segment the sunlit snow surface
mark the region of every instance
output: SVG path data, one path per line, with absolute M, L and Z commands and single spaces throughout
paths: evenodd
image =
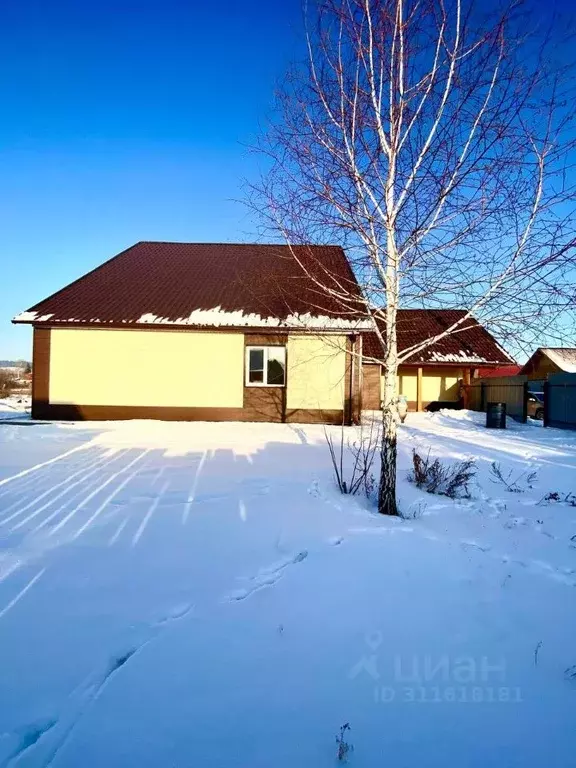
M 0 434 L 0 766 L 69 768 L 193 766 L 237 768 L 334 767 L 340 726 L 350 722 L 351 767 L 483 766 L 567 768 L 574 765 L 576 681 L 576 507 L 542 500 L 548 492 L 576 493 L 576 433 L 511 423 L 505 432 L 484 429 L 480 414 L 445 412 L 410 416 L 400 432 L 399 497 L 408 520 L 381 518 L 363 498 L 341 497 L 335 490 L 322 426 L 137 422 L 45 425 L 3 419 Z M 405 478 L 414 445 L 445 458 L 475 457 L 480 471 L 470 499 L 457 502 L 417 491 Z M 524 492 L 512 493 L 489 479 L 492 460 L 521 480 Z M 533 470 L 538 474 L 528 489 L 524 480 Z

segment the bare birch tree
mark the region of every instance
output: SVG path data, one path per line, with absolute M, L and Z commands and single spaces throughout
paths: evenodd
M 279 112 L 257 149 L 265 155 L 267 169 L 252 198 L 269 226 L 288 243 L 340 242 L 346 249 L 363 292 L 361 299 L 331 275 L 317 282 L 319 293 L 326 292 L 341 303 L 343 317 L 358 314 L 372 321 L 381 342 L 384 384 L 379 511 L 396 515 L 396 382 L 398 366 L 446 335 L 464 331 L 473 316 L 517 348 L 566 333 L 574 307 L 575 183 L 572 152 L 570 67 L 560 49 L 559 29 L 552 19 L 528 14 L 520 3 L 475 3 L 464 0 L 320 0 L 307 10 L 307 61 L 291 70 L 278 95 Z M 398 352 L 397 313 L 399 308 L 465 308 L 465 314 L 441 334 Z

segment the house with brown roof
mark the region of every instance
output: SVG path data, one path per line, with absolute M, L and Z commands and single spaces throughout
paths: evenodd
M 108 419 L 151 418 L 181 420 L 222 420 L 351 423 L 359 419 L 361 409 L 380 407 L 380 349 L 377 335 L 361 310 L 363 296 L 342 248 L 335 246 L 252 245 L 139 242 L 13 319 L 13 323 L 30 323 L 34 328 L 32 416 L 41 419 Z M 399 390 L 415 408 L 433 400 L 458 400 L 458 379 L 468 377 L 477 368 L 510 363 L 510 359 L 483 328 L 471 320 L 456 342 L 449 336 L 416 356 L 400 369 Z M 431 337 L 454 317 L 447 312 L 402 311 L 399 321 L 400 346 Z M 165 372 L 169 367 L 172 373 L 168 381 Z
M 398 353 L 407 355 L 398 372 L 398 393 L 407 399 L 409 410 L 416 411 L 444 406 L 465 405 L 462 384 L 467 385 L 471 380 L 482 373 L 515 363 L 512 359 L 485 328 L 463 310 L 425 309 L 400 309 L 397 316 L 397 333 Z M 377 361 L 382 356 L 380 339 L 376 333 L 370 331 L 364 335 L 362 375 L 363 373 L 363 392 L 362 403 L 364 408 L 377 408 L 380 402 L 382 386 L 382 367 Z M 422 348 L 425 343 L 437 337 L 438 341 Z M 445 336 L 441 335 L 454 326 L 455 331 Z

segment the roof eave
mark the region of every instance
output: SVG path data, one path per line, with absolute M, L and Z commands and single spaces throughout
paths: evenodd
M 108 328 L 117 329 L 190 331 L 210 331 L 254 333 L 281 333 L 292 332 L 324 334 L 353 334 L 365 332 L 367 328 L 351 325 L 342 326 L 288 325 L 223 325 L 172 323 L 143 323 L 115 321 L 78 321 L 51 319 L 47 320 L 19 320 L 14 318 L 10 321 L 15 325 L 31 325 L 35 328 L 100 329 Z

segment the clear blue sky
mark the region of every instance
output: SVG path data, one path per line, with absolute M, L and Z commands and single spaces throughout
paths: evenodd
M 300 53 L 301 0 L 222 0 L 212 3 L 196 0 L 97 0 L 20 0 L 2 3 L 0 26 L 0 248 L 0 358 L 31 357 L 31 329 L 11 326 L 10 318 L 137 240 L 242 241 L 254 236 L 254 221 L 239 202 L 241 179 L 254 173 L 254 159 L 246 149 L 271 107 L 275 81 L 281 77 L 289 61 Z

